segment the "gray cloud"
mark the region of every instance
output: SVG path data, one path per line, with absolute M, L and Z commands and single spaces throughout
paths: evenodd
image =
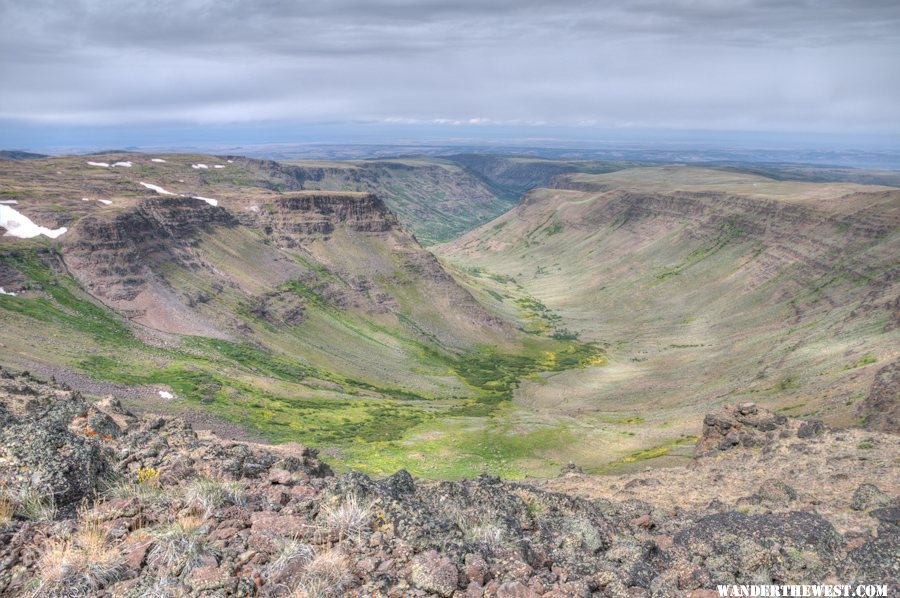
M 613 2 L 505 0 L 321 0 L 165 0 L 122 2 L 110 0 L 0 0 L 0 16 L 5 35 L 0 41 L 0 119 L 71 124 L 180 122 L 209 123 L 272 121 L 503 122 L 611 127 L 900 132 L 900 4 L 894 1 L 646 0 Z

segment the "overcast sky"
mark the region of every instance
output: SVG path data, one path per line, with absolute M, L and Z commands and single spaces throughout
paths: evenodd
M 0 118 L 10 130 L 27 126 L 116 125 L 152 127 L 158 123 L 200 125 L 264 123 L 385 123 L 399 126 L 477 126 L 554 127 L 825 132 L 900 134 L 900 3 L 896 0 L 807 1 L 773 0 L 544 1 L 519 0 L 0 0 Z

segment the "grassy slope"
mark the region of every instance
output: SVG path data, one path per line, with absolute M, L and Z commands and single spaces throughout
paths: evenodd
M 137 402 L 166 410 L 199 409 L 248 427 L 273 441 L 298 441 L 324 448 L 338 466 L 384 474 L 402 466 L 418 474 L 439 477 L 465 477 L 484 470 L 513 476 L 554 471 L 560 463 L 549 449 L 572 442 L 569 430 L 554 424 L 517 428 L 508 403 L 519 379 L 539 372 L 588 367 L 601 363 L 600 352 L 587 344 L 540 335 L 515 333 L 469 323 L 467 314 L 446 303 L 402 261 L 403 253 L 416 250 L 402 232 L 356 234 L 338 227 L 328 240 L 314 240 L 295 250 L 276 249 L 258 230 L 242 227 L 209 227 L 188 245 L 197 268 L 166 261 L 157 273 L 172 296 L 209 298 L 192 307 L 192 314 L 218 328 L 220 338 L 156 333 L 128 321 L 92 298 L 60 265 L 72 236 L 57 241 L 0 239 L 0 272 L 16 285 L 19 296 L 0 295 L 2 365 L 72 371 L 98 379 L 137 387 Z M 149 157 L 136 154 L 132 170 L 86 169 L 82 158 L 29 161 L 29 173 L 10 167 L 0 173 L 0 190 L 40 223 L 74 225 L 72 235 L 79 234 L 77 220 L 86 215 L 107 218 L 151 195 L 140 190 L 135 181 L 154 182 L 174 192 L 215 197 L 234 214 L 271 199 L 272 191 L 239 185 L 259 175 L 230 166 L 219 171 L 190 169 L 190 163 L 223 163 L 210 156 L 164 156 L 166 164 L 149 163 Z M 313 278 L 349 294 L 347 281 L 368 272 L 377 289 L 391 297 L 393 307 L 384 312 L 340 305 L 299 280 Z M 247 310 L 249 298 L 277 291 L 297 295 L 303 302 L 306 318 L 293 324 L 265 322 Z M 156 392 L 168 388 L 178 397 L 170 403 L 161 403 Z M 112 206 L 81 201 L 80 196 L 111 198 Z
M 436 248 L 461 282 L 495 308 L 512 316 L 522 311 L 523 297 L 534 298 L 559 319 L 555 325 L 609 348 L 610 364 L 605 368 L 546 375 L 517 389 L 515 404 L 548 421 L 578 420 L 587 441 L 570 447 L 565 456 L 602 471 L 618 458 L 627 463 L 674 452 L 679 440 L 696 433 L 697 417 L 723 401 L 755 400 L 793 415 L 822 417 L 837 424 L 854 422 L 853 402 L 866 391 L 877 366 L 897 357 L 898 333 L 887 328 L 889 301 L 898 291 L 889 283 L 900 243 L 897 231 L 871 238 L 852 234 L 844 220 L 857 213 L 880 223 L 897 222 L 898 195 L 845 198 L 848 192 L 860 190 L 879 192 L 880 188 L 774 182 L 757 177 L 697 169 L 650 168 L 599 176 L 580 174 L 569 177 L 576 186 L 627 190 L 637 196 L 624 200 L 611 193 L 556 189 L 534 191 L 523 205 L 453 243 Z M 742 228 L 743 222 L 768 224 L 766 214 L 728 203 L 703 213 L 678 214 L 677 202 L 654 207 L 651 214 L 642 213 L 640 194 L 672 194 L 675 189 L 776 200 L 776 205 L 802 206 L 830 214 L 811 223 L 788 225 L 760 232 Z

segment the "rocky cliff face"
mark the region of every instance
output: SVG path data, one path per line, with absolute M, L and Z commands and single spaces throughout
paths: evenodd
M 113 214 L 91 215 L 79 220 L 64 245 L 63 256 L 67 268 L 97 297 L 112 301 L 132 301 L 154 277 L 154 267 L 167 263 L 176 263 L 188 266 L 196 263 L 189 250 L 196 240 L 199 233 L 217 227 L 232 227 L 238 223 L 226 210 L 193 198 L 144 199 L 135 206 Z
M 610 210 L 624 210 L 628 217 L 674 217 L 717 223 L 729 217 L 735 219 L 748 234 L 763 235 L 771 231 L 773 226 L 787 230 L 797 225 L 827 224 L 838 227 L 850 237 L 880 238 L 894 232 L 900 213 L 895 209 L 884 210 L 885 206 L 896 205 L 899 191 L 876 191 L 869 193 L 851 193 L 842 198 L 844 204 L 859 206 L 857 210 L 830 210 L 814 204 L 792 203 L 772 199 L 718 191 L 701 192 L 673 191 L 655 193 L 621 189 L 619 184 L 587 181 L 565 176 L 553 178 L 551 187 L 593 193 L 612 193 L 607 202 Z
M 424 292 L 432 304 L 448 306 L 446 312 L 456 311 L 467 320 L 466 326 L 503 329 L 502 321 L 486 313 L 469 294 L 455 283 L 432 254 L 422 249 L 418 242 L 401 227 L 398 219 L 377 196 L 366 193 L 306 191 L 285 194 L 250 210 L 242 210 L 240 218 L 245 225 L 260 229 L 280 247 L 289 250 L 306 248 L 335 275 L 348 284 L 344 285 L 313 279 L 305 281 L 331 304 L 341 308 L 351 307 L 374 313 L 386 313 L 400 308 L 389 287 L 403 287 L 412 292 Z M 337 240 L 331 238 L 339 228 L 344 236 Z M 446 331 L 429 330 L 446 339 Z M 389 250 L 389 257 L 385 258 L 385 249 Z M 423 331 L 428 324 L 421 324 Z
M 414 479 L 403 470 L 378 481 L 354 472 L 336 477 L 311 449 L 293 445 L 274 447 L 223 441 L 198 434 L 176 419 L 128 413 L 113 397 L 91 404 L 64 388 L 0 370 L 0 594 L 52 596 L 93 595 L 351 596 L 494 597 L 647 596 L 708 598 L 720 583 L 817 583 L 833 578 L 849 583 L 880 583 L 896 588 L 895 556 L 900 545 L 896 499 L 870 483 L 835 501 L 812 488 L 794 489 L 790 478 L 743 490 L 751 495 L 736 508 L 707 487 L 709 506 L 674 506 L 653 496 L 666 494 L 664 487 L 622 478 L 626 491 L 588 499 L 486 476 L 467 481 L 434 483 Z M 797 466 L 823 443 L 841 442 L 824 429 L 819 434 L 790 440 Z M 717 469 L 713 458 L 698 459 L 695 473 L 683 473 L 678 486 L 691 486 L 691 476 Z M 588 486 L 593 478 L 567 472 L 556 483 Z M 776 436 L 762 444 L 763 454 L 777 455 L 786 441 Z M 733 470 L 718 472 L 722 486 L 736 490 Z M 714 419 L 731 421 L 755 408 L 743 406 Z M 829 519 L 842 502 L 852 503 L 850 514 Z M 756 421 L 776 421 L 774 414 L 755 411 Z M 877 483 L 897 491 L 895 476 Z
M 503 156 L 496 156 L 477 154 L 461 154 L 448 157 L 453 161 L 479 174 L 503 192 L 512 196 L 517 197 L 531 189 L 548 186 L 554 177 L 567 173 L 579 171 L 579 167 L 570 163 L 548 160 L 540 160 L 516 159 Z
M 412 233 L 425 245 L 447 240 L 497 216 L 511 207 L 514 198 L 495 191 L 491 185 L 481 178 L 447 160 L 420 158 L 408 160 L 381 160 L 334 163 L 309 162 L 281 163 L 234 158 L 234 163 L 259 174 L 260 184 L 279 191 L 318 190 L 340 192 L 350 191 L 377 194 L 398 217 L 404 228 Z
M 260 207 L 253 215 L 258 225 L 271 235 L 279 246 L 291 249 L 300 246 L 310 237 L 328 237 L 338 225 L 347 227 L 350 231 L 364 233 L 382 233 L 399 226 L 397 219 L 375 195 L 360 193 L 331 193 L 303 192 L 282 196 Z
M 396 216 L 377 195 L 362 192 L 303 190 L 311 181 L 332 184 L 341 168 L 299 169 L 271 162 L 235 159 L 208 177 L 237 177 L 240 191 L 221 181 L 206 182 L 203 174 L 186 175 L 177 166 L 175 176 L 194 176 L 198 180 L 154 178 L 171 195 L 155 196 L 144 188 L 140 199 L 120 199 L 115 194 L 119 188 L 131 190 L 127 179 L 130 172 L 122 168 L 111 181 L 95 182 L 96 196 L 115 198 L 104 203 L 70 200 L 69 232 L 60 241 L 59 273 L 72 275 L 90 294 L 134 321 L 164 332 L 226 338 L 247 333 L 247 325 L 221 302 L 210 301 L 224 289 L 253 316 L 271 324 L 300 325 L 306 318 L 306 299 L 282 285 L 298 280 L 328 304 L 339 309 L 379 315 L 392 313 L 401 308 L 392 288 L 401 285 L 418 294 L 439 296 L 435 303 L 453 300 L 474 328 L 499 325 L 444 273 L 437 261 L 403 230 Z M 5 263 L 1 281 L 13 292 L 20 286 L 21 274 Z M 235 262 L 226 247 L 237 242 L 255 261 L 252 266 Z M 237 282 L 227 268 L 254 269 L 256 279 Z M 29 211 L 57 213 L 42 202 L 29 202 Z M 190 196 L 194 193 L 218 197 L 218 206 Z M 68 177 L 49 178 L 60 186 L 68 185 Z M 64 198 L 74 192 L 63 188 L 53 194 Z M 305 256 L 303 264 L 288 255 L 299 252 Z M 419 329 L 426 330 L 429 324 L 420 321 Z M 362 186 L 377 187 L 373 180 Z M 348 171 L 369 171 L 354 167 Z
M 408 349 L 420 342 L 452 357 L 479 344 L 498 343 L 513 351 L 515 331 L 489 315 L 441 269 L 378 196 L 365 192 L 306 190 L 279 164 L 236 159 L 175 155 L 161 157 L 131 154 L 132 167 L 103 168 L 89 164 L 82 156 L 0 164 L 0 185 L 37 224 L 69 227 L 58 239 L 0 237 L 0 314 L 4 319 L 1 362 L 43 372 L 91 375 L 78 387 L 90 390 L 98 377 L 134 380 L 153 375 L 176 397 L 219 395 L 230 408 L 265 385 L 273 370 L 247 364 L 244 352 L 289 360 L 293 367 L 276 370 L 276 376 L 302 389 L 278 388 L 287 395 L 309 393 L 325 402 L 333 392 L 356 396 L 356 385 L 365 386 L 366 397 L 388 398 L 379 392 L 465 395 L 469 393 L 448 370 L 420 363 L 426 358 Z M 229 363 L 225 373 L 235 384 L 203 385 L 204 390 L 194 394 L 195 367 L 191 366 L 189 390 L 176 391 L 184 363 L 174 351 L 190 346 L 210 357 L 198 369 L 208 368 L 217 360 Z M 326 390 L 306 387 L 302 381 L 313 370 L 320 377 L 342 381 Z M 290 417 L 302 418 L 300 404 L 286 403 Z M 127 158 L 122 154 L 95 158 L 109 164 Z M 144 389 L 144 397 L 159 398 L 156 390 Z M 252 378 L 237 382 L 238 370 Z M 123 360 L 118 345 L 128 346 Z M 193 168 L 199 161 L 210 168 Z

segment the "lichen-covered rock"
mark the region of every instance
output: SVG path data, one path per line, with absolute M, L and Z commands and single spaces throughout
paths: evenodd
M 81 396 L 40 382 L 24 374 L 0 378 L 0 485 L 19 494 L 36 493 L 62 507 L 74 504 L 95 492 L 101 479 L 111 469 L 112 453 L 99 437 L 91 437 L 87 429 L 72 431 L 69 427 L 73 420 L 84 420 L 87 413 L 87 405 Z
M 818 420 L 811 420 L 802 423 L 797 430 L 797 437 L 803 439 L 812 437 L 821 434 L 825 428 L 824 423 Z
M 702 457 L 737 448 L 759 448 L 771 445 L 776 438 L 797 437 L 804 439 L 821 434 L 824 430 L 822 422 L 815 420 L 809 421 L 793 420 L 782 414 L 772 412 L 762 408 L 753 403 L 743 403 L 738 405 L 726 406 L 719 413 L 705 415 L 702 434 L 695 444 L 694 457 Z
M 858 487 L 854 493 L 851 501 L 850 508 L 856 511 L 864 511 L 885 506 L 891 503 L 891 497 L 872 484 L 863 484 Z
M 854 573 L 855 579 L 847 579 L 855 584 L 884 584 L 888 582 L 892 583 L 895 590 L 900 589 L 900 544 L 900 527 L 889 525 L 884 525 L 879 528 L 878 535 L 850 552 L 848 556 L 848 561 L 852 566 L 848 569 Z
M 763 445 L 767 437 L 773 437 L 775 432 L 785 431 L 789 422 L 785 416 L 762 410 L 750 402 L 735 406 L 725 407 L 720 413 L 705 415 L 702 436 L 698 439 L 695 449 L 695 456 L 705 456 L 740 446 L 751 447 Z
M 858 524 L 842 536 L 817 509 L 819 493 L 788 476 L 768 472 L 746 489 L 753 494 L 711 499 L 723 485 L 742 478 L 728 460 L 739 463 L 750 454 L 766 459 L 779 454 L 798 467 L 816 451 L 847 468 L 872 461 L 866 451 L 852 452 L 859 442 L 826 429 L 807 440 L 796 434 L 802 424 L 745 404 L 713 419 L 709 439 L 737 443 L 735 451 L 715 459 L 697 459 L 677 481 L 680 498 L 698 469 L 713 472 L 700 504 L 660 506 L 658 493 L 674 491 L 661 469 L 631 476 L 606 495 L 589 500 L 567 493 L 541 490 L 532 482 L 511 482 L 489 475 L 453 482 L 416 479 L 404 469 L 379 480 L 355 471 L 335 477 L 313 450 L 297 445 L 266 446 L 201 436 L 177 418 L 154 415 L 134 416 L 112 397 L 92 404 L 64 388 L 0 370 L 0 472 L 7 484 L 37 481 L 56 492 L 61 509 L 40 522 L 17 513 L 8 521 L 0 520 L 0 595 L 26 595 L 49 578 L 45 555 L 67 550 L 62 582 L 44 594 L 54 595 L 67 581 L 95 589 L 98 596 L 193 595 L 282 597 L 292 595 L 516 598 L 700 596 L 720 583 L 791 582 L 816 583 L 832 578 L 881 584 L 896 579 L 900 508 L 885 491 L 863 483 L 854 494 L 854 510 L 846 510 L 849 488 L 839 495 L 838 528 Z M 83 546 L 88 544 L 115 566 L 108 569 L 84 566 Z M 593 476 L 574 474 L 544 481 L 559 483 L 590 483 Z M 898 485 L 889 470 L 883 468 L 880 485 L 889 492 Z M 879 447 L 896 446 L 880 435 Z M 31 464 L 44 473 L 36 477 Z
M 410 581 L 418 588 L 446 597 L 450 597 L 456 591 L 458 583 L 458 571 L 449 559 L 440 555 L 435 551 L 431 550 L 416 557 L 412 562 L 410 574 Z
M 739 512 L 731 511 L 702 517 L 692 526 L 676 534 L 674 540 L 677 545 L 687 548 L 690 552 L 702 555 L 714 583 L 751 583 L 754 574 L 764 571 L 785 582 L 796 582 L 836 570 L 844 541 L 830 523 L 817 514 L 797 511 L 785 513 L 757 515 L 746 515 Z

